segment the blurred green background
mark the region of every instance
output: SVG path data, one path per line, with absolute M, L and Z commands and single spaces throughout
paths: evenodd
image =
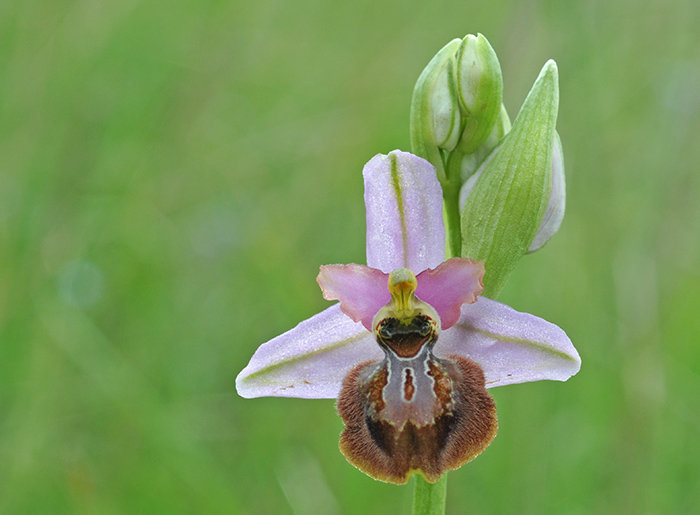
M 409 511 L 412 489 L 375 482 L 348 465 L 336 448 L 341 425 L 331 401 L 238 398 L 233 381 L 258 345 L 326 307 L 314 280 L 320 264 L 364 262 L 364 215 L 361 168 L 375 153 L 408 148 L 409 105 L 414 82 L 435 51 L 452 38 L 482 31 L 499 54 L 504 75 L 506 105 L 513 118 L 545 60 L 553 57 L 559 64 L 561 100 L 558 128 L 565 146 L 569 208 L 561 231 L 543 250 L 523 259 L 499 300 L 554 322 L 566 330 L 583 356 L 582 372 L 566 383 L 544 382 L 492 389 L 499 410 L 500 434 L 486 453 L 449 477 L 448 513 L 688 513 L 700 510 L 700 4 L 693 1 L 531 1 L 451 2 L 282 0 L 238 1 L 28 1 L 0 2 L 0 514 L 234 513 L 239 514 L 395 514 Z

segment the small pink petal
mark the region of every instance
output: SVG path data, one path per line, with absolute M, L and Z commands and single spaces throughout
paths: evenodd
M 317 281 L 323 292 L 323 297 L 327 300 L 340 300 L 340 310 L 356 322 L 360 321 L 371 333 L 373 318 L 380 309 L 390 301 L 390 295 L 387 284 L 388 275 L 380 270 L 364 265 L 350 264 L 346 265 L 329 265 L 321 266 Z
M 433 307 L 439 314 L 443 331 L 452 326 L 459 320 L 461 312 L 460 308 L 464 304 L 474 303 L 483 290 L 482 280 L 485 270 L 482 262 L 469 259 L 456 257 L 445 261 L 435 268 L 426 270 L 418 274 L 416 296 Z

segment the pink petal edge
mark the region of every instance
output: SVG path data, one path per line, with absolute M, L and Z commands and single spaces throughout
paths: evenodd
M 424 271 L 417 275 L 418 286 L 416 292 L 416 296 L 433 307 L 439 314 L 443 331 L 453 326 L 460 319 L 461 305 L 475 303 L 477 298 L 483 291 L 484 286 L 482 281 L 485 271 L 483 263 L 467 258 L 454 257 L 444 262 L 435 268 Z
M 380 309 L 390 301 L 390 294 L 387 287 L 388 275 L 380 270 L 364 265 L 355 264 L 341 265 L 321 265 L 317 281 L 323 292 L 323 297 L 327 300 L 340 300 L 340 310 L 356 322 L 361 322 L 371 333 L 373 318 Z

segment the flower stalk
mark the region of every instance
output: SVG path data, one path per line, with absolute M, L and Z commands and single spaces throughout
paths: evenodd
M 461 228 L 460 193 L 462 186 L 462 182 L 460 178 L 460 170 L 464 155 L 459 149 L 455 149 L 447 159 L 446 167 L 449 178 L 442 182 L 446 224 L 446 233 L 448 246 L 451 256 L 462 256 L 462 233 Z
M 439 481 L 433 484 L 427 482 L 420 476 L 416 474 L 414 489 L 413 515 L 444 515 L 446 503 L 447 483 L 447 478 L 448 474 L 446 472 Z

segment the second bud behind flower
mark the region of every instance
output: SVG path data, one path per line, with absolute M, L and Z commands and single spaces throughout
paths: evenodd
M 462 41 L 457 54 L 457 90 L 464 127 L 459 142 L 460 150 L 466 154 L 476 151 L 488 138 L 498 119 L 502 103 L 503 84 L 500 64 L 495 52 L 487 40 L 482 34 L 476 36 L 467 35 Z

